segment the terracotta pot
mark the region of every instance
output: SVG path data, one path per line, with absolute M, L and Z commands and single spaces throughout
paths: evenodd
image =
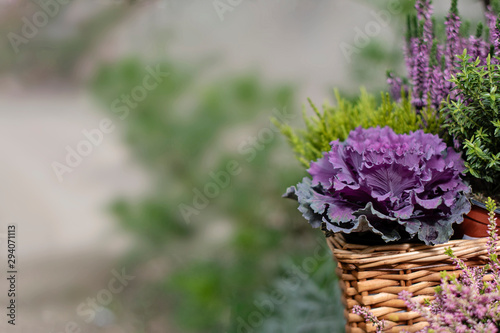
M 488 212 L 484 204 L 472 199 L 471 201 L 472 205 L 472 209 L 468 214 L 464 216 L 464 221 L 455 228 L 456 232 L 455 234 L 457 238 L 473 238 L 488 237 L 488 228 L 489 224 L 488 217 Z M 495 210 L 497 221 L 500 222 L 500 209 Z M 500 234 L 500 224 L 497 228 L 497 234 Z

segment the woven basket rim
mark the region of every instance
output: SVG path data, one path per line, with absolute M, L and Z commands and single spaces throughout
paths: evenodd
M 487 237 L 470 240 L 452 240 L 446 243 L 432 246 L 416 243 L 410 243 L 379 245 L 367 245 L 347 243 L 341 233 L 336 233 L 327 237 L 327 242 L 337 260 L 344 263 L 358 264 L 360 268 L 367 268 L 403 264 L 409 265 L 413 264 L 419 267 L 446 266 L 452 264 L 452 259 L 444 253 L 446 248 L 451 248 L 456 255 L 465 261 L 470 259 L 474 260 L 487 261 L 488 252 Z
M 391 249 L 398 248 L 402 247 L 411 249 L 428 250 L 440 247 L 451 246 L 461 246 L 465 244 L 479 244 L 486 243 L 489 237 L 484 237 L 473 239 L 460 239 L 450 240 L 446 243 L 434 245 L 426 245 L 420 242 L 394 243 L 392 244 L 390 243 L 378 245 L 370 245 L 354 243 L 348 243 L 342 233 L 331 233 L 325 235 L 327 239 L 332 237 L 341 243 L 343 247 L 350 250 L 357 251 L 361 252 L 369 248 L 377 248 L 377 251 L 391 251 Z

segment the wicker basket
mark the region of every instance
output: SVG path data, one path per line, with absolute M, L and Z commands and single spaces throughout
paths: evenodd
M 386 324 L 384 330 L 388 332 L 399 332 L 403 330 L 414 332 L 424 328 L 427 324 L 417 312 L 409 312 L 403 300 L 398 299 L 398 293 L 405 289 L 412 292 L 416 301 L 423 302 L 425 298 L 432 300 L 434 293 L 434 287 L 440 284 L 440 271 L 446 270 L 455 275 L 460 274 L 451 260 L 444 252 L 446 247 L 451 247 L 456 256 L 464 260 L 469 267 L 481 266 L 487 263 L 487 238 L 472 240 L 454 240 L 447 243 L 435 246 L 408 243 L 391 245 L 371 246 L 347 243 L 341 233 L 327 236 L 327 242 L 338 265 L 337 273 L 341 281 L 341 288 L 343 292 L 343 301 L 346 308 L 345 314 L 347 322 L 346 331 L 354 333 L 375 331 L 374 326 L 365 322 L 364 318 L 352 313 L 352 306 L 357 305 L 366 306 L 380 319 L 384 319 Z

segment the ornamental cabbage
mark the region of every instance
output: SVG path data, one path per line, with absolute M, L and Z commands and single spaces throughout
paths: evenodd
M 437 135 L 427 134 L 420 130 L 406 134 L 396 134 L 390 127 L 364 129 L 359 127 L 350 133 L 345 142 L 333 141 L 331 151 L 324 153 L 322 158 L 312 163 L 308 171 L 312 179 L 306 177 L 295 187 L 290 187 L 284 196 L 297 199 L 299 203 L 299 210 L 313 227 L 319 227 L 324 223 L 329 231 L 348 234 L 369 232 L 378 235 L 386 242 L 411 239 L 416 236 L 428 245 L 433 245 L 447 242 L 453 234 L 453 223 L 462 223 L 464 213 L 470 212 L 470 204 L 465 195 L 471 189 L 460 179 L 465 165 L 459 154 L 447 146 Z

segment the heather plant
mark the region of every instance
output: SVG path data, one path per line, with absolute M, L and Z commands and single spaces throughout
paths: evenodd
M 452 0 L 450 10 L 445 20 L 444 39 L 436 33 L 438 29 L 432 16 L 433 8 L 430 0 L 416 0 L 416 15 L 408 18 L 407 36 L 405 50 L 405 62 L 408 75 L 408 81 L 398 77 L 389 72 L 388 79 L 391 93 L 394 98 L 399 99 L 401 91 L 411 92 L 411 103 L 418 111 L 429 105 L 437 111 L 449 95 L 454 100 L 457 94 L 453 91 L 454 83 L 449 81 L 459 70 L 457 57 L 466 49 L 473 60 L 479 59 L 480 64 L 485 65 L 488 55 L 500 55 L 500 37 L 499 22 L 497 16 L 499 6 L 497 1 L 492 1 L 485 14 L 486 24 L 478 23 L 475 34 L 469 34 L 469 22 L 463 22 L 457 10 L 457 0 Z M 496 63 L 496 58 L 492 61 Z
M 484 66 L 479 58 L 475 60 L 464 51 L 462 55 L 458 57 L 460 61 L 460 71 L 451 77 L 451 81 L 455 86 L 454 91 L 457 96 L 456 100 L 448 99 L 442 111 L 446 118 L 445 125 L 450 135 L 456 139 L 461 146 L 465 162 L 466 169 L 469 174 L 470 181 L 474 191 L 484 193 L 491 196 L 499 195 L 500 187 L 500 93 L 497 89 L 500 79 L 500 66 L 497 58 L 488 57 Z M 493 59 L 497 60 L 495 65 Z
M 429 324 L 422 332 L 437 333 L 482 332 L 495 333 L 500 330 L 500 263 L 498 259 L 498 236 L 496 232 L 497 222 L 495 216 L 496 203 L 490 197 L 485 204 L 489 212 L 489 238 L 487 242 L 489 263 L 483 267 L 469 267 L 453 253 L 450 247 L 445 252 L 463 272 L 457 277 L 443 272 L 440 286 L 436 288 L 435 298 L 432 302 L 427 300 L 423 305 L 412 300 L 410 292 L 400 292 L 399 297 L 404 300 L 410 310 L 419 312 Z M 377 332 L 382 332 L 385 323 L 377 319 L 368 309 L 354 305 L 353 312 L 364 317 L 369 322 L 374 324 Z
M 311 100 L 308 100 L 315 114 L 309 117 L 303 109 L 303 117 L 306 127 L 305 129 L 294 130 L 290 125 L 281 123 L 276 120 L 272 120 L 287 139 L 294 151 L 298 160 L 307 168 L 310 166 L 311 161 L 321 158 L 323 153 L 331 149 L 331 142 L 337 140 L 344 141 L 352 130 L 360 126 L 364 128 L 389 126 L 398 134 L 408 133 L 423 128 L 426 133 L 436 133 L 440 131 L 443 120 L 437 117 L 434 110 L 430 108 L 425 108 L 420 115 L 417 115 L 408 98 L 404 95 L 399 102 L 395 102 L 388 93 L 381 93 L 381 100 L 379 104 L 374 95 L 368 93 L 363 88 L 358 99 L 350 101 L 343 97 L 335 89 L 336 106 L 324 104 L 322 113 Z

